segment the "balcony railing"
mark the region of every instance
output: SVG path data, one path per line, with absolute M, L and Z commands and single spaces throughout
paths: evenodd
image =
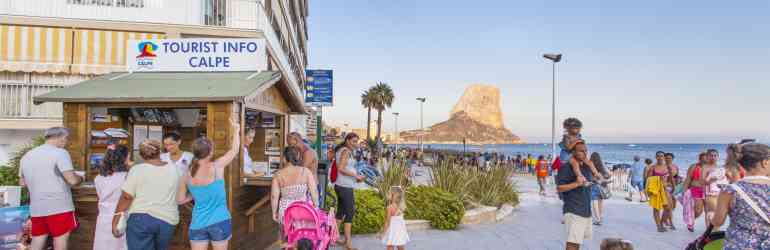
M 39 95 L 64 87 L 61 85 L 42 85 L 19 83 L 0 83 L 0 118 L 7 119 L 58 119 L 62 117 L 62 105 L 59 103 L 46 103 L 39 105 L 33 105 L 33 97 Z

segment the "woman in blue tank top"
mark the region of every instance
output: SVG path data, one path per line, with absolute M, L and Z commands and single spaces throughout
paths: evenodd
M 213 146 L 210 140 L 204 137 L 196 139 L 192 146 L 194 158 L 191 165 L 190 172 L 183 177 L 185 185 L 181 185 L 177 197 L 178 203 L 183 204 L 195 199 L 192 215 L 192 221 L 188 231 L 192 250 L 207 250 L 210 242 L 214 250 L 226 250 L 232 234 L 231 227 L 231 217 L 227 205 L 224 177 L 225 169 L 237 155 L 240 148 L 239 132 L 235 132 L 233 138 L 231 148 L 226 154 L 213 161 Z M 233 131 L 240 131 L 237 123 L 233 122 Z

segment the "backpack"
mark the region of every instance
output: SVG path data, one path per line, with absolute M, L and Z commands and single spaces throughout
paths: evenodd
M 338 175 L 338 169 L 336 161 L 336 156 L 332 161 L 329 176 L 331 182 L 334 183 L 336 182 Z
M 561 160 L 559 156 L 557 156 L 554 160 L 554 162 L 552 164 L 552 170 L 554 170 L 558 171 L 560 169 L 561 165 Z

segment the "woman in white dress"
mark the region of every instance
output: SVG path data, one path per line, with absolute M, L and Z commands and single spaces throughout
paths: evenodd
M 382 241 L 388 250 L 398 249 L 399 250 L 404 250 L 406 245 L 409 241 L 409 236 L 407 230 L 405 219 L 403 214 L 406 208 L 403 189 L 399 186 L 392 186 L 388 195 L 389 199 L 389 205 L 387 209 L 385 221 L 382 233 Z
M 129 151 L 127 147 L 123 145 L 115 145 L 108 148 L 102 163 L 98 166 L 100 175 L 95 178 L 94 182 L 98 198 L 98 213 L 94 239 L 94 250 L 101 250 L 105 249 L 116 250 L 122 250 L 126 249 L 126 242 L 125 235 L 118 238 L 114 237 L 112 231 L 112 219 L 119 199 L 122 193 L 121 188 L 126 179 L 128 168 L 132 163 L 129 156 Z

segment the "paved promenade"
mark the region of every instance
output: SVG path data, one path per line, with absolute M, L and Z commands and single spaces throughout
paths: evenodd
M 549 192 L 546 198 L 537 195 L 537 186 L 533 177 L 516 177 L 515 180 L 518 184 L 522 193 L 520 205 L 513 214 L 497 224 L 465 226 L 456 231 L 444 231 L 434 230 L 410 232 L 411 242 L 407 245 L 407 249 L 526 249 L 538 250 L 553 249 L 564 249 L 565 230 L 560 221 L 561 213 L 561 202 L 557 199 L 554 191 Z M 632 241 L 636 249 L 682 249 L 691 241 L 698 236 L 697 232 L 704 230 L 702 217 L 696 227 L 696 233 L 689 233 L 681 220 L 681 210 L 675 211 L 675 224 L 678 230 L 673 232 L 663 233 L 657 232 L 651 214 L 651 207 L 636 201 L 632 203 L 623 199 L 625 193 L 614 193 L 613 199 L 605 201 L 605 214 L 604 225 L 594 228 L 594 237 L 580 249 L 598 249 L 602 239 L 609 237 L 619 237 Z M 354 237 L 355 246 L 363 250 L 385 248 L 374 235 L 361 235 Z M 548 188 L 554 190 L 553 185 Z

